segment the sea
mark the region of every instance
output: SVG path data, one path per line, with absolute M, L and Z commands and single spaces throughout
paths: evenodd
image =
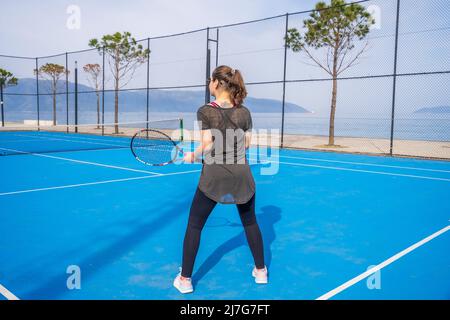
M 450 141 L 450 113 L 444 113 L 438 114 L 419 113 L 415 114 L 403 114 L 396 115 L 394 123 L 394 139 L 438 141 Z M 336 114 L 335 123 L 335 136 L 389 139 L 391 134 L 391 121 L 390 117 L 343 115 Z M 284 120 L 284 134 L 314 135 L 328 136 L 329 130 L 329 117 L 325 115 L 320 115 L 309 113 L 286 113 Z M 280 113 L 260 113 L 252 112 L 253 129 L 263 129 L 281 132 L 282 117 Z M 192 130 L 195 126 L 196 113 L 164 112 L 149 112 L 149 121 L 183 118 L 184 129 Z M 146 122 L 146 112 L 119 112 L 119 122 Z M 21 122 L 26 119 L 36 119 L 36 112 L 24 112 L 16 115 L 5 115 L 5 121 Z M 80 112 L 78 118 L 78 124 L 94 124 L 98 121 L 96 112 Z M 65 112 L 57 112 L 57 124 L 66 124 L 67 117 Z M 114 112 L 105 112 L 105 123 L 114 123 Z M 40 112 L 40 120 L 52 120 L 52 112 Z M 74 114 L 72 111 L 69 115 L 69 123 L 74 124 Z

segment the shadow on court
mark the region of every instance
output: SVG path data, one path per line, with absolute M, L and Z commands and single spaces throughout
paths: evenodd
M 262 234 L 264 247 L 264 259 L 267 267 L 270 268 L 272 257 L 271 250 L 271 246 L 276 238 L 274 224 L 281 220 L 281 208 L 270 205 L 261 208 L 262 213 L 256 215 L 259 226 Z M 242 232 L 228 240 L 217 248 L 205 261 L 198 269 L 195 273 L 192 278 L 193 285 L 196 285 L 210 270 L 216 266 L 223 257 L 228 253 L 242 246 L 248 246 L 245 232 L 241 224 Z
M 166 210 L 162 211 L 160 215 L 156 218 L 146 222 L 145 219 L 149 216 L 144 216 L 141 221 L 133 220 L 133 224 L 137 226 L 125 236 L 121 236 L 119 240 L 111 241 L 110 245 L 96 253 L 89 256 L 76 264 L 80 266 L 82 271 L 84 281 L 114 262 L 116 258 L 122 256 L 147 239 L 153 236 L 155 232 L 168 227 L 171 224 L 167 221 L 174 221 L 175 219 L 185 215 L 186 210 L 180 208 L 186 208 L 190 203 L 190 197 L 185 197 L 184 199 L 180 199 L 176 202 L 172 201 L 166 206 Z M 29 299 L 56 299 L 69 290 L 66 288 L 67 274 L 61 273 L 37 288 L 24 294 L 24 298 Z

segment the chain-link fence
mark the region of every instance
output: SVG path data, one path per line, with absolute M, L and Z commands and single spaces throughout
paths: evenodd
M 276 139 L 269 143 L 276 146 L 301 149 L 450 159 L 450 97 L 448 83 L 450 75 L 450 6 L 447 0 L 414 1 L 394 0 L 373 0 L 353 3 L 364 7 L 375 20 L 367 35 L 360 39 L 355 39 L 348 56 L 357 57 L 350 67 L 335 77 L 326 71 L 331 55 L 327 47 L 294 52 L 285 40 L 289 29 L 296 28 L 301 34 L 309 31 L 304 22 L 317 10 L 298 12 L 230 25 L 217 26 L 179 34 L 145 39 L 136 42 L 149 52 L 133 65 L 125 75 L 120 73 L 125 63 L 118 65 L 109 51 L 99 48 L 44 57 L 16 57 L 0 55 L 0 68 L 12 72 L 19 80 L 17 85 L 3 88 L 3 126 L 17 125 L 26 121 L 66 124 L 97 124 L 99 130 L 107 123 L 183 118 L 186 129 L 193 129 L 197 108 L 210 98 L 205 82 L 216 65 L 226 64 L 243 71 L 249 95 L 245 103 L 252 113 L 256 137 L 263 138 L 263 130 L 269 130 Z M 62 66 L 56 79 L 42 68 L 50 64 Z M 334 88 L 336 101 L 332 104 Z

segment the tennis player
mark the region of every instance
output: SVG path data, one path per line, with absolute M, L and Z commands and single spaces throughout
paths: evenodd
M 255 183 L 246 156 L 246 149 L 250 146 L 252 123 L 251 114 L 247 108 L 242 105 L 247 93 L 243 79 L 240 72 L 227 66 L 219 66 L 213 72 L 209 82 L 209 88 L 211 95 L 215 97 L 215 101 L 199 108 L 197 115 L 201 128 L 201 142 L 195 152 L 186 153 L 184 157 L 185 162 L 191 163 L 203 157 L 203 166 L 200 180 L 191 205 L 186 233 L 184 238 L 183 249 L 182 268 L 172 284 L 182 293 L 188 293 L 193 292 L 191 277 L 200 242 L 201 232 L 210 214 L 217 203 L 228 204 L 236 204 L 240 217 L 255 264 L 252 274 L 257 284 L 266 284 L 268 280 L 268 272 L 264 262 L 263 245 L 261 233 L 255 215 Z

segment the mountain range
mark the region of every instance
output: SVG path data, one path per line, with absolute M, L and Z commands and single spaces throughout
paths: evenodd
M 149 97 L 149 104 L 152 112 L 195 112 L 204 101 L 204 91 L 176 90 L 150 90 Z M 6 94 L 4 98 L 5 105 L 8 109 L 13 108 L 15 113 L 26 112 L 32 112 L 36 110 L 36 79 L 24 78 L 18 80 L 18 85 L 6 88 L 5 93 L 15 93 L 11 95 Z M 140 90 L 132 90 L 120 91 L 119 96 L 119 112 L 134 112 L 145 111 L 147 94 L 145 89 Z M 247 97 L 244 104 L 253 112 L 268 113 L 279 113 L 281 110 L 281 100 Z M 78 102 L 79 110 L 88 111 L 96 111 L 96 95 L 93 88 L 82 84 L 78 84 Z M 50 81 L 46 80 L 39 80 L 40 104 L 40 110 L 44 112 L 52 110 L 52 97 L 50 89 Z M 63 94 L 57 94 L 57 110 L 65 110 L 66 106 L 66 96 L 65 94 L 66 82 L 61 80 L 58 85 L 58 92 Z M 310 113 L 312 112 L 298 105 L 291 103 L 285 103 L 285 113 Z M 114 91 L 105 91 L 105 110 L 113 111 L 114 99 Z M 69 106 L 73 109 L 74 101 L 74 83 L 69 81 Z M 85 93 L 90 90 L 92 93 Z

